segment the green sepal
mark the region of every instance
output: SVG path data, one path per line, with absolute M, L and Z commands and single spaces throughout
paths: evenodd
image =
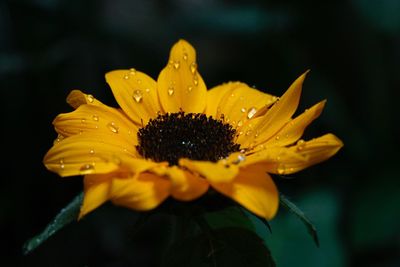
M 51 223 L 49 223 L 43 231 L 26 242 L 23 247 L 23 251 L 25 255 L 31 252 L 62 228 L 67 225 L 73 221 L 77 220 L 83 199 L 83 192 L 78 195 L 64 208 L 58 213 Z
M 317 247 L 319 247 L 319 241 L 316 228 L 306 216 L 303 211 L 298 208 L 293 202 L 289 201 L 287 197 L 286 197 L 282 194 L 280 194 L 280 201 L 281 205 L 290 211 L 298 217 L 303 223 L 306 227 L 309 234 L 310 234 L 314 241 Z

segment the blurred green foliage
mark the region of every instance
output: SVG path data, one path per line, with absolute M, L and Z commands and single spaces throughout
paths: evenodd
M 168 222 L 166 218 L 153 218 L 135 238 L 126 235 L 134 226 L 136 213 L 106 205 L 77 224 L 67 227 L 31 255 L 22 257 L 22 245 L 25 240 L 41 230 L 54 216 L 82 188 L 81 177 L 62 179 L 44 169 L 41 159 L 56 137 L 50 121 L 59 113 L 70 111 L 64 100 L 70 89 L 79 88 L 114 106 L 112 95 L 104 79 L 104 73 L 113 69 L 135 67 L 155 78 L 166 62 L 170 46 L 179 38 L 185 38 L 197 48 L 200 72 L 210 88 L 225 81 L 238 80 L 275 95 L 281 95 L 294 79 L 307 69 L 312 69 L 305 83 L 300 111 L 322 99 L 329 99 L 323 115 L 305 132 L 308 138 L 332 131 L 344 140 L 345 148 L 331 160 L 290 177 L 274 177 L 280 190 L 302 207 L 319 231 L 321 247 L 317 249 L 299 221 L 283 209 L 271 223 L 272 231 L 268 244 L 279 266 L 400 266 L 400 185 L 397 172 L 399 140 L 398 101 L 400 82 L 400 34 L 399 0 L 374 1 L 360 0 L 343 1 L 276 1 L 159 0 L 150 1 L 128 0 L 73 1 L 61 0 L 2 0 L 0 4 L 0 88 L 2 131 L 3 170 L 0 197 L 0 231 L 3 247 L 0 266 L 155 266 L 165 244 Z

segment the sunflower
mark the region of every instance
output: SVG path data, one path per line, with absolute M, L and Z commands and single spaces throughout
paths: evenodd
M 89 94 L 74 89 L 68 96 L 66 101 L 76 110 L 72 112 L 58 115 L 53 122 L 58 137 L 44 159 L 45 166 L 63 177 L 79 175 L 84 175 L 84 197 L 79 217 L 84 216 L 107 201 L 135 210 L 144 211 L 154 209 L 169 197 L 181 201 L 193 201 L 212 189 L 233 200 L 255 214 L 270 220 L 277 212 L 279 201 L 278 191 L 270 174 L 284 175 L 294 173 L 331 157 L 343 146 L 342 142 L 331 133 L 308 141 L 300 139 L 306 127 L 319 116 L 326 102 L 321 101 L 296 117 L 292 117 L 297 108 L 306 73 L 299 77 L 280 98 L 259 91 L 241 82 L 229 82 L 208 90 L 198 71 L 195 50 L 187 41 L 180 40 L 172 47 L 167 65 L 159 75 L 157 81 L 135 69 L 117 70 L 106 73 L 106 79 L 120 108 L 108 107 Z

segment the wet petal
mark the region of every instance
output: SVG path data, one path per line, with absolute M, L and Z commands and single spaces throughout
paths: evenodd
M 285 124 L 289 122 L 292 116 L 297 109 L 301 93 L 302 85 L 304 80 L 307 73 L 306 72 L 294 81 L 292 85 L 289 88 L 283 95 L 267 112 L 264 116 L 257 118 L 254 122 L 252 126 L 243 127 L 243 131 L 251 131 L 251 134 L 245 137 L 239 137 L 238 142 L 245 146 L 251 146 L 255 143 L 261 143 L 266 141 L 275 135 Z
M 267 108 L 273 104 L 277 99 L 277 97 L 267 94 L 252 88 L 243 83 L 230 83 L 225 86 L 227 93 L 223 95 L 217 107 L 216 114 L 216 118 L 220 118 L 223 113 L 225 121 L 229 123 L 235 128 L 239 131 L 241 127 L 244 124 L 255 116 L 256 112 L 262 108 Z M 215 101 L 209 99 L 207 101 Z
M 170 195 L 170 181 L 157 175 L 149 173 L 143 173 L 137 178 L 133 178 L 113 179 L 111 184 L 110 197 L 111 200 L 114 204 L 130 208 L 134 210 L 144 211 L 154 209 L 164 201 Z
M 198 173 L 206 179 L 207 181 L 219 183 L 220 182 L 227 182 L 232 181 L 235 176 L 239 173 L 239 168 L 234 164 L 227 164 L 222 160 L 217 162 L 199 161 L 192 160 L 186 159 L 182 159 L 178 162 L 180 166 L 185 167 L 194 172 Z
M 193 47 L 187 42 L 183 40 L 179 40 L 172 48 L 167 66 L 162 70 L 158 78 L 158 91 L 161 104 L 165 112 L 178 112 L 182 110 L 188 113 L 201 113 L 205 110 L 206 102 L 206 96 L 207 90 L 204 82 L 197 70 L 196 53 Z
M 126 115 L 119 110 L 103 105 L 96 106 L 92 105 L 83 104 L 76 109 L 75 111 L 58 115 L 53 123 L 57 132 L 62 136 L 66 137 L 78 134 L 89 133 L 97 134 L 98 133 L 111 133 L 110 138 L 116 139 L 117 138 L 122 138 L 130 147 L 134 147 L 137 143 L 137 135 L 138 127 L 127 118 Z
M 155 81 L 152 78 L 141 72 L 132 69 L 130 70 L 118 70 L 110 72 L 106 74 L 106 81 L 110 86 L 116 100 L 125 113 L 138 125 L 147 124 L 148 120 L 157 116 L 157 112 L 161 111 L 161 107 L 158 100 L 157 86 Z
M 270 176 L 261 168 L 257 165 L 253 165 L 242 169 L 238 175 L 232 182 L 226 183 L 211 183 L 212 187 L 219 192 L 224 195 L 231 198 L 255 214 L 266 219 L 270 219 L 274 217 L 277 211 L 279 202 L 278 192 L 276 187 Z
M 88 104 L 98 106 L 103 106 L 105 105 L 93 97 L 95 96 L 88 94 L 86 94 L 79 90 L 72 90 L 67 97 L 67 102 L 71 107 L 75 108 L 75 109 L 84 104 Z
M 325 105 L 326 101 L 321 101 L 294 119 L 289 122 L 276 134 L 274 138 L 269 139 L 265 144 L 266 147 L 277 146 L 285 146 L 293 143 L 299 139 L 303 134 L 306 127 L 314 120 L 319 117 Z
M 255 153 L 246 157 L 246 161 L 241 165 L 246 166 L 254 164 L 261 164 L 266 172 L 283 175 L 294 173 L 326 160 L 336 154 L 343 145 L 342 141 L 332 134 L 326 134 L 326 135 L 307 141 L 299 140 L 297 144 L 289 147 L 271 147 Z
M 44 164 L 48 169 L 57 173 L 62 176 L 67 176 L 93 174 L 107 173 L 118 169 L 121 162 L 124 157 L 134 157 L 135 152 L 133 147 L 123 139 L 112 136 L 112 133 L 98 133 L 96 134 L 90 133 L 79 135 L 75 135 L 64 139 L 56 145 L 53 146 L 44 157 Z

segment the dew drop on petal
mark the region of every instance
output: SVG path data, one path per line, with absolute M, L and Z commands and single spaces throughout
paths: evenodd
M 247 130 L 246 132 L 246 136 L 248 136 L 253 132 L 251 130 Z
M 243 125 L 243 121 L 241 120 L 239 120 L 237 124 L 238 127 L 241 127 Z
M 134 90 L 133 94 L 133 98 L 137 103 L 141 102 L 141 101 L 143 97 L 142 91 L 140 90 Z
M 297 141 L 297 150 L 299 150 L 299 151 L 303 149 L 304 149 L 305 143 L 306 142 L 302 139 L 301 139 Z
M 129 74 L 131 75 L 135 75 L 136 73 L 136 69 L 132 68 L 129 69 Z
M 94 97 L 91 95 L 87 95 L 87 99 L 89 103 L 93 103 L 94 101 Z
M 118 125 L 117 127 L 116 124 L 113 122 L 111 122 L 107 124 L 107 126 L 110 130 L 110 131 L 114 133 L 118 133 L 119 129 Z
M 174 69 L 178 70 L 180 66 L 180 62 L 178 61 L 174 61 L 173 64 Z
M 246 112 L 246 108 L 242 107 L 244 108 L 241 108 L 241 112 L 244 113 Z
M 150 92 L 150 88 L 146 88 L 145 90 L 147 94 L 148 93 Z
M 276 141 L 280 140 L 280 136 L 278 135 L 277 135 L 275 136 L 275 140 L 278 140 Z
M 130 79 L 129 78 L 129 75 L 124 75 L 123 79 L 124 78 L 126 80 Z
M 60 168 L 63 169 L 65 168 L 64 160 L 62 159 L 60 159 L 59 164 L 60 164 Z
M 99 118 L 97 114 L 94 114 L 92 117 L 93 120 L 97 122 L 98 120 L 99 122 Z
M 199 82 L 198 83 L 198 79 L 197 76 L 194 76 L 193 78 L 193 82 L 195 86 L 197 86 Z
M 86 164 L 82 166 L 79 171 L 80 171 L 80 174 L 83 175 L 89 174 L 93 172 L 95 168 L 94 169 L 94 165 L 90 164 Z
M 94 149 L 90 149 L 89 152 L 92 156 L 95 152 Z
M 196 73 L 197 69 L 197 64 L 198 63 L 194 62 L 192 64 L 191 62 L 190 69 L 191 73 L 194 74 Z
M 183 58 L 186 62 L 188 58 L 188 54 L 187 53 L 183 53 Z
M 192 86 L 188 86 L 187 88 L 189 93 L 190 92 L 194 89 L 193 88 Z
M 285 174 L 286 170 L 284 166 L 282 165 L 278 167 L 277 170 L 278 174 L 282 175 Z
M 238 156 L 238 161 L 241 162 L 245 161 L 246 158 L 245 155 L 241 154 L 239 155 Z
M 82 120 L 81 118 L 81 123 L 85 123 L 86 121 L 87 120 L 83 118 Z
M 174 88 L 173 87 L 169 87 L 168 90 L 168 95 L 171 96 L 174 94 Z
M 257 110 L 255 107 L 251 107 L 248 111 L 247 116 L 248 119 L 254 118 L 252 117 L 256 114 Z

